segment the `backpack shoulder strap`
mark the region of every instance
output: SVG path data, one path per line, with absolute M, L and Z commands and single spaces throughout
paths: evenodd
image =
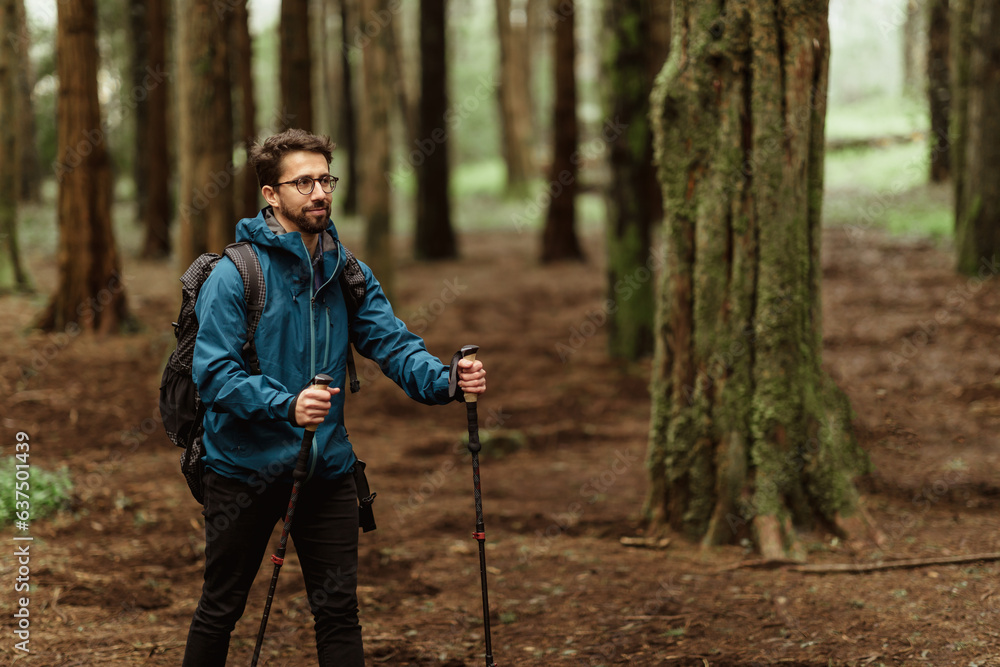
M 366 283 L 359 262 L 347 247 L 343 246 L 346 259 L 345 266 L 339 276 L 339 281 L 347 309 L 348 315 L 348 325 L 350 329 L 359 308 L 365 297 L 366 291 Z M 350 382 L 350 388 L 352 393 L 360 392 L 360 383 L 357 376 L 355 361 L 352 348 L 349 344 L 347 356 L 347 365 Z
M 251 374 L 257 375 L 261 374 L 259 359 L 256 352 L 255 339 L 255 332 L 262 314 L 266 297 L 266 287 L 259 259 L 251 244 L 245 241 L 228 245 L 225 250 L 225 255 L 234 262 L 243 280 L 244 286 L 244 296 L 247 306 L 248 325 L 247 330 L 247 340 L 243 347 L 243 351 Z

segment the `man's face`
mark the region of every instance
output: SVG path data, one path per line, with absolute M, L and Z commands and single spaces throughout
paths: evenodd
M 276 201 L 273 205 L 278 216 L 294 231 L 310 234 L 318 234 L 326 229 L 331 210 L 332 195 L 325 192 L 318 182 L 313 184 L 313 191 L 307 195 L 301 194 L 294 183 L 284 183 L 304 177 L 316 179 L 328 175 L 329 169 L 324 156 L 318 153 L 303 151 L 296 151 L 286 155 L 282 162 L 282 172 L 279 182 L 284 184 L 272 187 Z

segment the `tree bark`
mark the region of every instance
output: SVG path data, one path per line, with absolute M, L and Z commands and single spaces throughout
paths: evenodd
M 968 86 L 966 96 L 965 140 L 961 197 L 963 216 L 957 222 L 956 246 L 958 253 L 958 268 L 960 272 L 971 275 L 997 271 L 993 268 L 1000 257 L 1000 183 L 996 176 L 1000 167 L 1000 0 L 975 0 L 971 17 L 971 51 L 968 57 Z
M 145 209 L 140 220 L 146 230 L 142 253 L 143 258 L 167 258 L 171 251 L 170 224 L 172 213 L 170 149 L 168 143 L 169 131 L 168 127 L 169 85 L 167 79 L 167 38 L 168 10 L 165 0 L 146 0 L 147 59 L 141 82 L 146 98 L 145 121 L 137 132 L 139 140 L 137 150 L 139 155 L 145 155 L 143 177 L 146 181 L 145 188 Z
M 0 5 L 0 35 L 8 36 L 0 45 L 0 153 L 5 156 L 17 156 L 19 144 L 18 131 L 19 96 L 17 83 L 19 55 L 18 36 L 26 35 L 15 0 L 1 0 Z M 28 280 L 21 260 L 17 234 L 18 198 L 15 193 L 9 193 L 0 200 L 0 293 L 14 290 L 21 291 L 28 289 Z M 0 183 L 19 183 L 19 159 L 0 159 Z
M 390 137 L 389 116 L 392 92 L 385 31 L 380 31 L 362 48 L 363 94 L 360 106 L 361 132 L 361 143 L 365 148 L 362 166 L 363 176 L 360 194 L 361 212 L 366 221 L 365 260 L 378 278 L 387 294 L 392 294 L 394 287 L 394 265 L 391 238 L 391 194 L 387 177 L 390 171 Z M 360 16 L 378 16 L 388 12 L 388 0 L 360 0 Z
M 355 8 L 357 7 L 354 0 L 341 0 L 342 50 L 342 94 L 339 106 L 341 115 L 339 124 L 340 130 L 337 144 L 346 148 L 347 162 L 343 195 L 343 211 L 346 216 L 354 215 L 358 213 L 359 183 L 358 175 L 361 171 L 357 147 L 358 141 L 358 125 L 355 112 L 354 67 L 352 54 L 360 54 L 351 42 L 351 29 L 358 24 Z
M 904 94 L 916 98 L 920 97 L 926 87 L 927 82 L 928 30 L 927 21 L 929 16 L 925 9 L 926 0 L 906 0 L 906 16 L 903 27 L 903 86 Z
M 651 481 L 645 511 L 653 529 L 670 527 L 713 546 L 753 535 L 766 558 L 795 552 L 794 526 L 823 522 L 832 526 L 855 511 L 857 496 L 851 478 L 867 468 L 867 457 L 854 440 L 849 401 L 822 369 L 820 230 L 829 40 L 826 2 L 795 0 L 705 3 L 678 0 L 674 3 L 673 48 L 653 91 L 652 112 L 656 152 L 665 205 L 665 262 L 660 292 L 652 383 L 653 406 L 647 462 Z
M 149 104 L 147 95 L 133 96 L 135 129 L 134 140 L 133 176 L 136 205 L 136 219 L 141 222 L 145 221 L 148 208 L 148 183 L 149 163 L 153 158 L 145 149 L 145 139 L 147 132 Z M 129 72 L 132 90 L 141 90 L 149 61 L 148 0 L 128 0 L 128 31 L 132 48 Z
M 32 101 L 35 76 L 30 57 L 31 39 L 23 0 L 16 0 L 16 6 L 18 29 L 16 61 L 21 64 L 17 67 L 17 97 L 18 101 L 17 120 L 17 134 L 20 139 L 17 143 L 19 189 L 18 196 L 21 202 L 36 202 L 40 200 L 43 176 L 36 141 L 36 126 Z
M 199 254 L 210 251 L 220 253 L 235 237 L 232 147 L 233 131 L 231 85 L 228 49 L 232 11 L 218 13 L 212 0 L 180 0 L 178 7 L 178 61 L 180 164 L 180 247 L 176 257 L 184 270 Z
M 312 69 L 309 22 L 309 0 L 282 0 L 279 29 L 281 110 L 282 116 L 286 121 L 286 128 L 294 127 L 313 132 Z
M 960 265 L 965 234 L 964 227 L 966 222 L 964 192 L 965 168 L 965 152 L 968 135 L 968 114 L 969 66 L 971 47 L 972 12 L 974 0 L 952 0 L 949 51 L 950 59 L 949 74 L 951 86 L 951 102 L 949 128 L 950 152 L 954 198 L 955 239 L 957 255 L 956 263 Z
M 928 95 L 931 125 L 931 140 L 930 181 L 937 183 L 947 181 L 950 176 L 950 143 L 948 137 L 949 114 L 951 98 L 949 70 L 950 21 L 949 4 L 948 0 L 930 0 L 928 26 Z
M 541 258 L 543 263 L 568 260 L 583 260 L 584 256 L 576 234 L 575 200 L 578 187 L 578 166 L 580 156 L 578 150 L 577 92 L 575 74 L 575 0 L 552 0 L 552 15 L 555 28 L 554 62 L 556 95 L 553 120 L 554 148 L 547 190 L 550 199 L 543 233 Z
M 40 328 L 50 331 L 82 330 L 105 334 L 117 333 L 127 318 L 126 294 L 121 273 L 121 264 L 112 229 L 111 212 L 112 179 L 98 97 L 97 14 L 95 0 L 65 0 L 57 5 L 57 71 L 59 79 L 58 110 L 58 157 L 56 168 L 59 191 L 57 209 L 59 236 L 57 259 L 58 273 L 56 289 L 39 321 Z
M 439 260 L 457 257 L 457 246 L 451 223 L 449 190 L 450 180 L 449 157 L 449 139 L 445 115 L 448 107 L 446 60 L 446 25 L 445 0 L 420 0 L 420 18 L 421 90 L 419 120 L 419 138 L 414 148 L 421 161 L 415 163 L 417 175 L 417 209 L 415 239 L 415 257 L 421 260 Z
M 606 106 L 608 120 L 601 135 L 609 146 L 611 179 L 605 194 L 608 218 L 607 231 L 608 260 L 607 277 L 608 300 L 616 305 L 608 313 L 608 350 L 612 357 L 635 360 L 652 353 L 655 308 L 651 243 L 652 230 L 662 216 L 661 192 L 653 162 L 652 133 L 649 121 L 649 95 L 653 84 L 654 70 L 650 63 L 661 69 L 669 47 L 669 32 L 664 45 L 659 21 L 668 22 L 670 17 L 654 12 L 654 6 L 662 3 L 649 0 L 608 0 L 605 5 L 605 25 L 611 27 L 606 34 L 604 69 L 607 92 Z
M 232 43 L 233 56 L 230 61 L 233 69 L 235 98 L 234 103 L 238 141 L 242 147 L 244 154 L 248 155 L 257 138 L 255 91 L 253 76 L 253 59 L 252 38 L 250 34 L 247 7 L 247 0 L 237 0 L 233 6 Z M 261 192 L 254 169 L 246 162 L 236 176 L 236 217 L 251 217 L 261 208 Z
M 532 153 L 532 113 L 530 83 L 530 45 L 527 29 L 527 0 L 496 0 L 496 8 L 499 38 L 501 83 L 498 90 L 503 141 L 503 153 L 506 165 L 507 191 L 512 194 L 524 192 L 533 174 Z

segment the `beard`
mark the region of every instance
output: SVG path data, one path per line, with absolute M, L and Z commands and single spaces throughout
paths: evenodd
M 330 211 L 330 205 L 323 205 L 324 214 L 321 218 L 306 211 L 317 207 L 315 204 L 311 203 L 298 209 L 287 208 L 283 205 L 279 205 L 278 210 L 285 218 L 298 228 L 299 231 L 311 234 L 318 234 L 323 232 L 328 226 Z

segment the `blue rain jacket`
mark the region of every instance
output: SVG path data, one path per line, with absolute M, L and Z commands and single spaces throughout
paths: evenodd
M 294 398 L 316 373 L 327 373 L 342 390 L 332 398 L 332 409 L 314 437 L 309 472 L 331 480 L 348 472 L 356 460 L 344 426 L 344 408 L 348 338 L 347 312 L 338 277 L 345 263 L 345 255 L 332 220 L 323 236 L 322 266 L 315 269 L 299 232 L 284 232 L 268 206 L 254 218 L 239 221 L 235 238 L 253 243 L 266 282 L 266 302 L 254 337 L 262 374 L 250 375 L 241 351 L 247 336 L 247 312 L 242 279 L 232 261 L 221 259 L 202 287 L 195 307 L 199 325 L 193 359 L 193 375 L 201 397 L 207 404 L 204 439 L 206 468 L 226 476 L 252 483 L 290 477 L 301 447 L 304 430 L 291 424 L 289 410 Z M 349 337 L 360 354 L 377 362 L 384 373 L 415 400 L 430 405 L 448 403 L 448 366 L 428 352 L 422 339 L 408 331 L 404 323 L 394 316 L 391 306 L 370 268 L 361 262 L 367 285 L 365 300 L 360 305 Z

